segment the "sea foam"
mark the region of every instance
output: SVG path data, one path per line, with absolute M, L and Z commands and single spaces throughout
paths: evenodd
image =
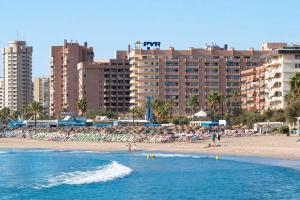
M 77 171 L 73 172 L 63 173 L 59 175 L 51 177 L 47 180 L 47 184 L 43 185 L 36 186 L 35 188 L 44 188 L 56 186 L 64 184 L 69 185 L 77 185 L 94 183 L 112 181 L 119 178 L 122 178 L 129 175 L 132 171 L 132 169 L 126 166 L 122 165 L 115 161 L 113 161 L 113 162 L 109 164 L 104 166 L 98 167 L 96 169 L 88 171 Z

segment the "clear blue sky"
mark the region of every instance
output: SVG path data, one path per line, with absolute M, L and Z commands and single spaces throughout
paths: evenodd
M 300 1 L 296 0 L 174 0 L 0 0 L 0 48 L 5 47 L 9 40 L 17 39 L 17 31 L 19 40 L 25 40 L 34 47 L 33 58 L 33 76 L 48 75 L 50 70 L 49 65 L 50 45 L 62 45 L 64 39 L 77 40 L 81 43 L 85 41 L 94 48 L 96 58 L 113 58 L 115 50 L 126 49 L 129 43 L 133 43 L 137 40 L 146 41 L 162 41 L 162 48 L 173 46 L 177 49 L 185 49 L 191 47 L 203 47 L 206 42 L 215 42 L 220 45 L 228 43 L 230 47 L 241 49 L 250 47 L 259 48 L 262 42 L 282 41 L 296 43 L 300 41 L 300 24 L 299 19 Z

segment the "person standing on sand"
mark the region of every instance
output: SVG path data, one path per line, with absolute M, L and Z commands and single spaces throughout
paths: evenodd
M 221 136 L 221 132 L 218 132 L 217 138 L 218 140 L 218 142 L 220 142 Z
M 214 131 L 211 136 L 212 142 L 212 146 L 215 147 L 215 145 L 216 133 Z

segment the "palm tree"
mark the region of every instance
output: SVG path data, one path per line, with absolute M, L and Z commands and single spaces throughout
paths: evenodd
M 145 111 L 143 107 L 135 107 L 131 108 L 129 112 L 132 114 L 133 123 L 134 123 L 135 117 L 140 118 L 144 117 L 143 116 Z
M 78 103 L 78 107 L 81 112 L 82 116 L 83 115 L 86 113 L 87 109 L 87 103 L 85 99 L 81 99 Z
M 5 122 L 6 126 L 8 123 L 8 118 L 10 115 L 10 109 L 6 107 L 5 107 L 0 111 L 1 119 L 1 120 Z
M 193 115 L 195 113 L 198 106 L 199 105 L 198 98 L 197 96 L 192 96 L 188 101 L 188 105 L 192 112 Z
M 295 95 L 295 96 L 299 97 L 300 95 L 300 74 L 299 72 L 295 74 L 290 80 L 290 89 Z
M 43 107 L 39 102 L 33 101 L 29 104 L 28 105 L 26 110 L 28 113 L 29 114 L 34 116 L 34 125 L 36 128 L 37 122 L 37 116 L 42 116 L 44 115 L 43 111 Z
M 169 114 L 169 115 L 170 120 L 173 116 L 173 107 L 175 103 L 174 104 L 174 99 L 171 99 L 167 100 L 164 104 L 165 110 L 167 110 Z
M 215 122 L 215 115 L 218 104 L 219 105 L 221 98 L 219 92 L 216 92 L 214 91 L 209 93 L 207 98 L 208 102 L 208 104 L 213 110 L 213 119 Z
M 299 99 L 300 99 L 300 73 L 296 73 L 290 80 L 290 89 L 289 93 L 285 96 L 285 98 L 287 102 L 287 104 L 289 104 Z
M 19 119 L 17 118 L 23 113 L 21 111 L 17 110 L 18 111 L 14 111 L 11 115 L 11 118 L 15 119 Z

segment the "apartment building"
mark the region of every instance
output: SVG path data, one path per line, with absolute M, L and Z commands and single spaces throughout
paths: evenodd
M 31 46 L 27 46 L 25 41 L 10 41 L 7 47 L 2 49 L 3 61 L 4 88 L 4 106 L 8 108 L 12 111 L 22 110 L 24 108 L 32 101 L 33 94 L 32 93 L 32 52 L 33 48 Z
M 191 48 L 187 50 L 176 50 L 172 47 L 168 49 L 164 50 L 157 48 L 150 49 L 145 43 L 137 42 L 133 48 L 129 48 L 128 53 L 130 61 L 130 76 L 131 106 L 141 106 L 145 104 L 147 95 L 163 101 L 171 98 L 175 102 L 174 113 L 178 115 L 192 114 L 188 107 L 188 101 L 191 96 L 197 96 L 199 100 L 199 109 L 209 110 L 207 99 L 207 95 L 212 91 L 219 91 L 229 99 L 233 91 L 240 91 L 240 74 L 241 70 L 263 65 L 265 59 L 261 57 L 266 51 L 257 51 L 251 48 L 246 50 L 236 50 L 225 45 L 223 49 L 214 44 L 203 48 Z M 233 100 L 224 102 L 224 111 L 230 111 L 240 105 L 239 100 Z
M 50 64 L 51 68 L 50 89 L 50 115 L 59 115 L 63 111 L 77 113 L 78 109 L 77 104 L 79 100 L 78 97 L 78 77 L 77 64 L 81 62 L 93 62 L 94 55 L 93 48 L 88 46 L 86 41 L 83 46 L 76 42 L 68 42 L 65 40 L 63 46 L 51 46 L 51 57 Z
M 266 66 L 261 66 L 253 68 L 247 69 L 241 71 L 241 99 L 242 105 L 241 103 L 241 108 L 245 110 L 253 110 L 257 111 L 265 109 L 266 103 L 267 94 L 266 87 L 266 82 L 265 78 L 266 74 Z
M 118 51 L 115 59 L 106 60 L 91 62 L 82 62 L 78 64 L 79 88 L 79 99 L 85 99 L 87 103 L 87 111 L 96 111 L 102 108 L 116 112 L 128 112 L 130 105 L 130 87 L 129 83 L 130 79 L 129 74 L 129 61 L 127 58 L 127 51 Z
M 246 70 L 242 71 L 242 84 L 241 88 L 242 96 L 242 108 L 249 110 L 253 110 L 280 109 L 285 109 L 285 95 L 289 92 L 290 88 L 289 81 L 290 83 L 290 78 L 294 76 L 298 72 L 300 72 L 300 45 L 288 45 L 283 43 L 280 48 L 280 46 L 275 47 L 263 56 L 266 58 L 266 63 L 263 65 L 250 70 Z
M 285 97 L 289 91 L 290 87 L 289 83 L 291 78 L 298 72 L 300 72 L 300 45 L 292 45 L 290 46 L 285 46 L 277 50 L 272 52 L 266 56 L 267 60 L 266 67 L 267 67 L 266 72 L 266 90 L 268 93 L 266 100 L 266 108 L 275 109 L 284 109 L 286 105 L 285 104 Z
M 38 78 L 34 78 L 33 85 L 33 97 L 34 101 L 39 102 L 43 107 L 43 113 L 46 115 L 50 114 L 49 113 L 50 95 L 50 79 L 47 77 L 36 77 Z
M 4 107 L 4 81 L 2 77 L 0 80 L 0 109 L 3 109 Z

